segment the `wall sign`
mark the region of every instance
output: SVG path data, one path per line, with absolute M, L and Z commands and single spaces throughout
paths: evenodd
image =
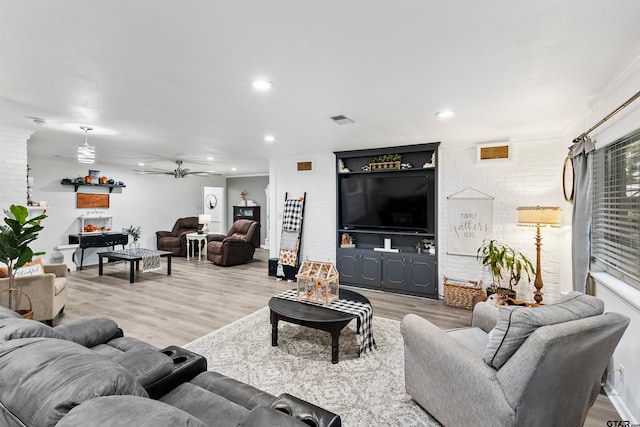
M 476 256 L 477 250 L 481 246 L 483 241 L 491 238 L 493 218 L 493 197 L 472 188 L 467 188 L 447 197 L 448 201 L 449 222 L 448 235 L 448 254 L 471 256 Z
M 81 193 L 77 193 L 77 208 L 109 208 L 109 194 L 103 194 Z

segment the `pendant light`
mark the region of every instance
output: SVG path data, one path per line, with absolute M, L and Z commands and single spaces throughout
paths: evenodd
M 93 130 L 93 128 L 85 126 L 82 126 L 79 128 L 85 131 L 85 142 L 83 145 L 79 145 L 77 151 L 77 158 L 80 163 L 84 163 L 91 164 L 95 163 L 95 147 L 88 145 L 88 131 Z

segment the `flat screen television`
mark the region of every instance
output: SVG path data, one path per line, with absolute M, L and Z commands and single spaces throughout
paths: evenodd
M 380 173 L 373 175 L 363 174 L 342 176 L 340 180 L 339 219 L 341 228 L 348 229 L 384 229 L 392 231 L 404 231 L 429 232 L 432 227 L 429 216 L 430 202 L 433 197 L 433 182 L 430 182 L 431 178 L 424 174 L 401 174 L 387 175 Z

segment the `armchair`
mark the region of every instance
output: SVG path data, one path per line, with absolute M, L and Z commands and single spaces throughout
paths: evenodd
M 186 257 L 187 250 L 186 245 L 186 234 L 196 232 L 201 229 L 203 225 L 198 223 L 198 217 L 187 217 L 183 218 L 179 218 L 175 223 L 171 231 L 156 231 L 157 243 L 157 249 L 160 250 L 171 251 L 173 256 Z
M 67 276 L 68 272 L 66 264 L 50 264 L 48 265 L 43 265 L 44 273 L 35 275 L 18 277 L 15 278 L 15 287 L 25 293 L 31 300 L 34 313 L 33 320 L 43 321 L 51 326 L 54 318 L 63 311 L 67 300 Z M 9 285 L 9 278 L 2 278 L 0 281 L 0 290 L 8 289 Z M 9 304 L 4 293 L 0 305 L 6 306 Z
M 220 234 L 211 234 L 207 236 L 207 258 L 211 261 L 218 265 L 225 266 L 231 266 L 246 263 L 252 259 L 256 248 L 260 243 L 260 224 L 255 221 L 243 219 L 234 222 L 226 235 Z
M 521 307 L 496 308 L 484 302 L 478 303 L 474 309 L 471 328 L 443 331 L 425 319 L 409 313 L 402 321 L 401 330 L 405 345 L 405 383 L 407 392 L 425 409 L 444 425 L 469 426 L 533 426 L 546 425 L 581 426 L 600 389 L 601 377 L 616 346 L 629 323 L 629 318 L 617 313 L 602 313 L 604 305 L 598 298 L 573 292 L 559 303 L 535 308 Z

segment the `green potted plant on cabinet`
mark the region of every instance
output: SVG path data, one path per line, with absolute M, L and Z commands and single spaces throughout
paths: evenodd
M 32 218 L 28 218 L 29 212 L 26 207 L 18 205 L 11 205 L 10 209 L 5 211 L 4 225 L 0 225 L 0 261 L 7 265 L 9 281 L 9 308 L 13 309 L 12 305 L 11 290 L 15 290 L 15 274 L 16 270 L 32 260 L 33 256 L 38 256 L 44 254 L 44 252 L 33 252 L 29 244 L 38 238 L 38 234 L 43 228 L 40 224 L 41 220 L 47 217 L 44 213 L 38 216 Z
M 482 246 L 478 249 L 476 257 L 483 266 L 488 268 L 492 276 L 492 282 L 491 286 L 487 288 L 487 295 L 494 293 L 501 294 L 516 299 L 516 293 L 513 288 L 526 274 L 528 281 L 531 281 L 531 276 L 535 274 L 535 268 L 530 260 L 522 253 L 507 245 L 494 240 L 484 240 Z

